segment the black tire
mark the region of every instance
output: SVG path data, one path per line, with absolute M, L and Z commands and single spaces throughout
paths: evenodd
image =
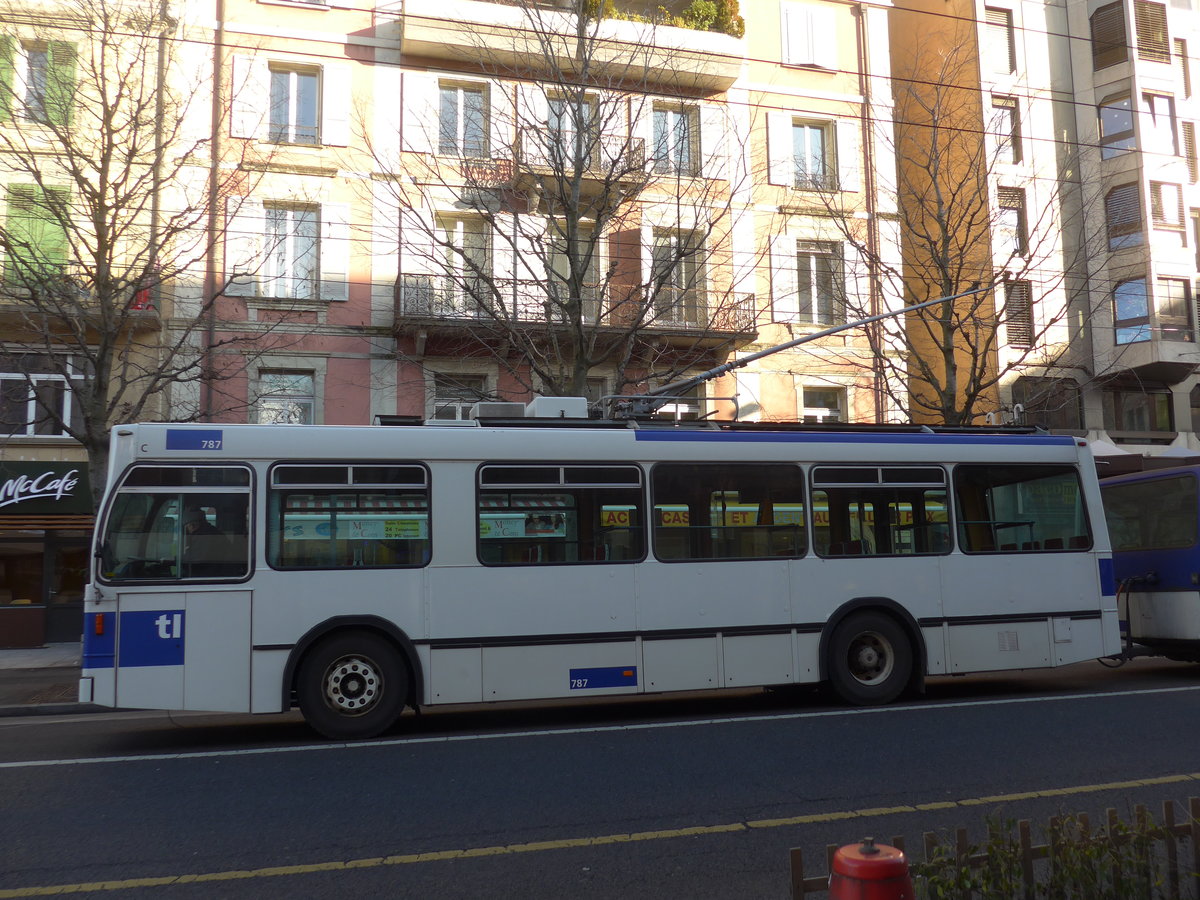
M 312 728 L 327 738 L 342 740 L 364 739 L 376 736 L 391 727 L 401 715 L 408 701 L 410 679 L 406 664 L 393 644 L 378 635 L 363 631 L 341 633 L 321 641 L 308 651 L 301 663 L 296 684 L 299 706 L 305 719 Z
M 901 695 L 909 684 L 913 668 L 913 648 L 909 637 L 903 627 L 891 616 L 878 611 L 866 611 L 851 614 L 834 629 L 829 642 L 827 662 L 827 671 L 830 685 L 841 700 L 854 705 L 879 705 L 889 703 Z

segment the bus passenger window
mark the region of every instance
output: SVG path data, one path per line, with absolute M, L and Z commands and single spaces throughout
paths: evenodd
M 942 554 L 950 551 L 949 521 L 946 502 L 945 473 L 940 467 L 838 466 L 818 466 L 813 469 L 813 503 L 814 549 L 822 557 L 902 556 Z
M 392 568 L 424 566 L 430 559 L 428 472 L 419 465 L 285 465 L 276 466 L 271 473 L 271 488 L 268 499 L 268 563 L 282 569 L 341 568 Z
M 954 476 L 959 538 L 965 551 L 1022 553 L 1089 549 L 1092 543 L 1078 473 L 1073 467 L 1056 465 L 958 465 Z
M 803 556 L 806 550 L 803 472 L 794 464 L 705 464 L 659 463 L 652 473 L 655 556 L 663 561 L 793 558 Z
M 484 565 L 584 564 L 634 562 L 643 558 L 645 545 L 641 469 L 630 465 L 493 465 L 481 467 L 478 478 L 478 555 Z

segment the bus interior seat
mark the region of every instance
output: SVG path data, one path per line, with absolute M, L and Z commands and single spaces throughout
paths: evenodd
M 1049 550 L 1059 550 L 1064 549 L 1065 543 L 1064 539 L 1060 537 L 1056 537 L 1052 538 L 1047 538 L 1044 543 L 1044 549 Z
M 1089 539 L 1087 535 L 1075 535 L 1069 538 L 1068 545 L 1069 549 L 1086 549 L 1089 545 Z

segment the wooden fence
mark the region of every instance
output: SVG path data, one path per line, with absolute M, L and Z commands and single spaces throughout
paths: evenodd
M 1200 798 L 1190 798 L 1188 802 L 1188 821 L 1177 822 L 1175 801 L 1163 802 L 1161 824 L 1153 825 L 1145 805 L 1138 805 L 1134 811 L 1134 831 L 1141 835 L 1151 830 L 1155 856 L 1164 871 L 1161 896 L 1175 900 L 1185 897 L 1200 897 Z M 1030 820 L 1021 820 L 1016 824 L 1022 881 L 1026 900 L 1034 900 L 1039 861 L 1050 861 L 1042 865 L 1052 864 L 1056 854 L 1056 844 L 1033 844 Z M 795 900 L 828 893 L 828 874 L 806 876 L 802 851 L 798 848 L 790 850 L 791 896 Z M 987 864 L 990 855 L 969 844 L 967 828 L 957 828 L 951 858 L 959 865 L 978 870 Z M 949 850 L 935 832 L 925 832 L 923 836 L 924 861 L 946 860 Z M 1116 810 L 1110 807 L 1106 812 L 1106 833 L 1114 844 L 1125 844 L 1133 839 L 1133 834 L 1124 832 Z M 1083 814 L 1073 818 L 1083 835 L 1090 834 L 1089 818 Z M 826 872 L 831 871 L 835 852 L 840 845 L 828 845 L 826 849 Z M 1057 817 L 1050 819 L 1048 833 L 1056 834 L 1063 820 Z M 1181 863 L 1180 847 L 1190 847 L 1190 866 Z M 905 838 L 898 835 L 889 842 L 901 851 L 905 851 Z M 909 855 L 910 870 L 916 865 L 915 856 Z

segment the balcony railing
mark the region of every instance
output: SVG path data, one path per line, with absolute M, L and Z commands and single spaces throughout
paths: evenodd
M 568 324 L 563 305 L 552 298 L 546 282 L 527 279 L 488 279 L 480 281 L 473 287 L 466 281 L 428 275 L 403 275 L 400 280 L 396 300 L 397 320 L 432 319 L 456 321 L 464 325 L 471 321 L 498 320 L 511 325 L 547 324 L 561 326 Z M 711 293 L 696 289 L 677 291 L 667 288 L 656 297 L 640 328 L 648 331 L 697 333 L 752 334 L 757 326 L 754 294 Z M 582 320 L 615 329 L 633 328 L 633 317 L 641 305 L 633 300 L 621 303 L 601 286 L 589 288 L 582 300 Z
M 584 157 L 577 168 L 596 177 L 621 179 L 643 174 L 646 166 L 644 139 L 602 134 L 587 134 L 578 143 Z M 574 134 L 546 129 L 524 128 L 519 131 L 516 149 L 517 166 L 549 170 L 553 173 L 569 175 L 576 171 L 577 142 Z

